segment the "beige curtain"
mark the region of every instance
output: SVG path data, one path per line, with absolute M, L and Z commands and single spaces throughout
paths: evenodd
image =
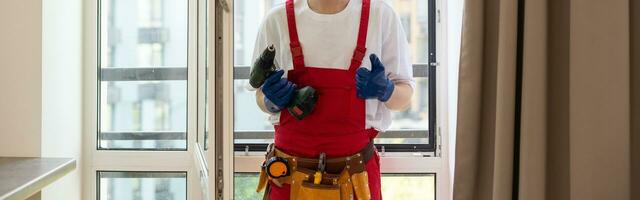
M 634 200 L 640 199 L 640 108 L 640 13 L 640 4 L 629 0 L 466 0 L 463 21 L 460 70 L 455 172 L 453 198 L 457 200 L 514 199 L 530 200 L 539 199 L 578 200 L 591 199 Z M 518 24 L 523 28 L 519 35 Z M 522 69 L 520 79 L 517 70 Z
M 631 20 L 630 24 L 631 28 L 631 49 L 631 94 L 631 157 L 631 199 L 640 199 L 640 2 L 631 0 L 629 8 L 630 8 L 630 16 Z

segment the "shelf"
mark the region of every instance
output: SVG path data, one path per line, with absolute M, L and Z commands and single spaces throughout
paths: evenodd
M 0 200 L 25 199 L 38 192 L 43 188 L 61 178 L 76 168 L 76 160 L 69 158 L 36 158 L 14 157 L 0 157 Z

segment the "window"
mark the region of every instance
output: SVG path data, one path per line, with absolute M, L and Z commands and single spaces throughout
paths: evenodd
M 193 158 L 196 140 L 204 131 L 205 112 L 206 58 L 206 43 L 200 36 L 206 36 L 208 30 L 199 23 L 199 17 L 206 18 L 199 8 L 206 8 L 206 0 L 91 0 L 85 2 L 86 16 L 96 20 L 86 20 L 85 58 L 86 112 L 86 135 L 84 142 L 84 151 L 87 158 L 84 173 L 84 199 L 198 199 L 197 186 L 199 182 Z
M 254 93 L 246 89 L 256 33 L 263 16 L 276 4 L 284 0 L 90 0 L 85 3 L 88 19 L 85 23 L 86 69 L 85 115 L 87 119 L 84 156 L 88 158 L 83 173 L 86 185 L 83 199 L 202 199 L 197 185 L 210 189 L 208 197 L 221 196 L 253 199 L 255 194 L 255 178 L 267 144 L 273 141 L 273 128 L 255 104 Z M 409 40 L 414 63 L 414 75 L 417 80 L 416 98 L 408 111 L 395 114 L 392 128 L 375 141 L 382 157 L 383 187 L 385 198 L 412 198 L 416 195 L 430 199 L 441 180 L 443 167 L 436 143 L 435 93 L 436 45 L 436 0 L 385 0 L 393 5 L 399 14 Z M 203 160 L 204 166 L 194 164 L 194 160 Z M 208 51 L 215 43 L 216 51 Z M 210 181 L 200 185 L 201 179 Z M 215 7 L 213 15 L 207 12 Z M 214 150 L 207 154 L 210 145 Z M 210 106 L 216 113 L 209 113 Z
M 387 0 L 399 15 L 409 42 L 413 59 L 413 69 L 416 86 L 411 106 L 407 111 L 393 114 L 393 124 L 387 132 L 381 133 L 375 141 L 376 145 L 382 156 L 383 194 L 385 199 L 435 199 L 438 174 L 443 173 L 442 161 L 436 143 L 436 44 L 436 0 Z M 273 6 L 284 2 L 284 0 L 234 0 L 233 23 L 233 55 L 234 71 L 233 75 L 234 127 L 234 181 L 233 196 L 237 199 L 252 199 L 261 198 L 260 194 L 255 193 L 258 166 L 262 163 L 263 153 L 268 143 L 273 142 L 273 127 L 267 120 L 267 115 L 257 107 L 254 92 L 247 89 L 249 73 L 254 45 L 260 22 Z
M 389 2 L 399 14 L 409 42 L 414 63 L 413 67 L 416 84 L 412 105 L 407 111 L 393 114 L 393 122 L 389 131 L 380 134 L 376 140 L 377 147 L 386 151 L 405 152 L 403 151 L 435 152 L 435 62 L 435 32 L 430 30 L 435 29 L 435 23 L 430 25 L 428 16 L 429 12 L 435 13 L 435 8 L 430 8 L 427 0 L 393 0 Z M 258 108 L 255 102 L 255 93 L 247 89 L 249 72 L 255 40 L 261 21 L 274 5 L 281 4 L 284 0 L 264 0 L 258 1 L 234 0 L 234 88 L 235 112 L 234 131 L 235 147 L 237 151 L 264 151 L 267 144 L 273 141 L 273 127 L 267 119 L 267 115 Z
M 199 28 L 198 29 L 198 67 L 199 85 L 204 87 L 198 87 L 198 117 L 204 119 L 198 123 L 198 144 L 201 144 L 200 148 L 206 152 L 209 147 L 209 121 L 210 117 L 209 108 L 209 97 L 210 99 L 209 91 L 211 82 L 209 80 L 209 49 L 209 1 L 205 0 L 199 0 L 198 9 Z
M 186 150 L 187 113 L 187 0 L 140 0 L 136 1 L 116 0 L 102 0 L 100 4 L 100 22 L 99 93 L 99 123 L 98 148 L 116 150 Z
M 122 200 L 151 199 L 182 200 L 186 200 L 187 193 L 186 182 L 186 172 L 115 172 L 100 171 L 97 176 L 99 177 L 99 183 L 98 200 L 109 200 L 113 199 Z

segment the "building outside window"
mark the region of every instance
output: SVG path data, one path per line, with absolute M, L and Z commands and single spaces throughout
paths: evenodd
M 187 71 L 187 0 L 100 0 L 99 4 L 100 22 L 100 84 L 98 149 L 105 150 L 187 150 L 187 80 L 175 80 L 168 75 L 164 77 L 144 78 L 145 72 L 150 73 L 166 68 L 173 68 L 172 72 Z M 97 173 L 99 184 L 99 199 L 133 200 L 138 199 L 186 199 L 186 173 L 128 172 L 115 172 L 101 171 Z

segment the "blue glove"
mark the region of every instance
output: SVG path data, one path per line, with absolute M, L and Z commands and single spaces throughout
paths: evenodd
M 371 54 L 370 57 L 372 69 L 370 70 L 362 67 L 357 70 L 356 75 L 356 82 L 357 94 L 359 98 L 364 99 L 372 99 L 376 98 L 380 101 L 384 102 L 388 101 L 391 96 L 394 90 L 395 85 L 388 77 L 385 73 L 384 65 L 380 61 L 378 57 L 374 54 Z
M 276 106 L 280 109 L 284 108 L 290 101 L 296 88 L 295 84 L 282 77 L 284 74 L 284 70 L 279 70 L 269 76 L 262 85 L 261 89 L 265 96 L 266 100 L 267 100 L 271 103 Z M 269 110 L 272 111 L 272 109 Z

